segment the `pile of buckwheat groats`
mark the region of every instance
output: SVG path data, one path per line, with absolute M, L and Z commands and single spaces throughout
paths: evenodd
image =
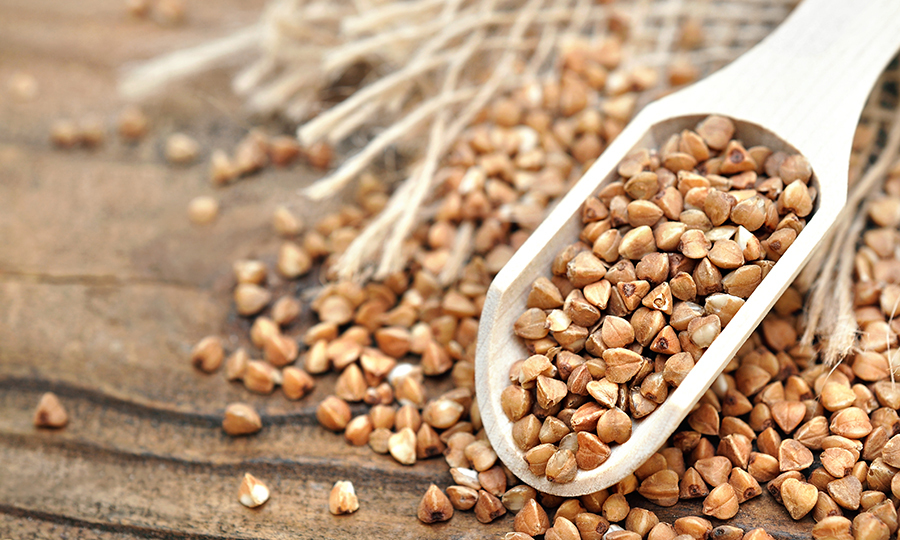
M 869 210 L 874 226 L 857 254 L 859 349 L 834 369 L 816 363 L 816 350 L 798 343 L 803 295 L 791 287 L 667 444 L 617 486 L 571 500 L 540 493 L 521 483 L 498 460 L 483 432 L 474 393 L 474 341 L 485 292 L 492 278 L 540 221 L 548 207 L 623 128 L 635 106 L 636 92 L 656 85 L 657 72 L 645 68 L 616 73 L 616 84 L 610 88 L 606 75 L 617 68 L 621 42 L 610 40 L 597 50 L 578 49 L 567 52 L 561 77 L 538 92 L 525 89 L 493 103 L 455 146 L 440 173 L 444 181 L 438 208 L 423 229 L 407 243 L 408 269 L 375 284 L 327 283 L 311 305 L 318 318 L 299 344 L 281 330 L 293 323 L 301 311 L 301 300 L 288 296 L 275 299 L 265 285 L 270 269 L 262 261 L 236 261 L 234 299 L 238 314 L 253 318 L 251 340 L 259 352 L 238 349 L 227 356 L 219 337 L 204 337 L 192 353 L 192 363 L 207 373 L 223 367 L 228 380 L 241 381 L 250 392 L 273 393 L 278 386 L 289 399 L 301 399 L 315 385 L 315 374 L 340 371 L 334 394 L 318 405 L 317 416 L 323 427 L 343 433 L 350 444 L 367 446 L 402 463 L 443 456 L 456 484 L 427 490 L 418 508 L 418 518 L 426 524 L 450 519 L 455 510 L 473 511 L 480 522 L 489 522 L 509 511 L 517 514 L 508 539 L 762 539 L 770 536 L 763 529 L 745 530 L 686 515 L 671 524 L 660 521 L 652 511 L 630 506 L 626 495 L 636 492 L 655 505 L 672 506 L 682 499 L 703 498 L 703 514 L 717 520 L 736 516 L 740 503 L 763 493 L 762 483 L 795 520 L 812 512 L 812 537 L 822 539 L 887 540 L 899 527 L 894 500 L 900 496 L 900 389 L 892 383 L 897 330 L 893 317 L 900 308 L 900 274 L 894 257 L 900 223 L 900 168 L 895 168 L 887 182 L 885 198 Z M 318 261 L 326 270 L 360 230 L 385 205 L 388 189 L 372 175 L 360 180 L 356 201 L 307 230 L 299 217 L 282 207 L 274 215 L 275 230 L 285 237 L 274 270 L 289 280 L 310 272 Z M 744 261 L 768 255 L 770 263 L 744 265 L 759 269 L 759 278 L 784 249 L 772 245 L 777 233 L 793 238 L 803 223 L 786 187 L 793 184 L 780 176 L 782 164 L 769 168 L 768 159 L 749 150 L 741 155 L 754 161 L 753 173 L 770 177 L 744 186 L 760 191 L 767 235 L 736 241 Z M 532 406 L 527 416 L 539 442 L 586 433 L 573 424 L 572 415 L 552 415 L 550 407 Z M 263 427 L 252 407 L 232 403 L 226 410 L 223 429 L 231 435 L 253 434 Z M 689 166 L 693 203 L 722 197 L 713 171 Z M 338 481 L 329 498 L 329 508 L 334 514 L 354 512 L 359 506 L 352 483 Z M 628 223 L 624 193 L 588 200 L 586 214 L 620 212 Z M 258 480 L 248 475 L 241 486 L 241 501 L 248 506 L 264 504 L 269 490 Z M 449 376 L 456 388 L 439 396 L 428 395 L 427 377 Z M 692 339 L 691 328 L 673 329 L 689 333 L 676 344 L 694 359 L 704 345 Z M 684 248 L 716 249 L 706 234 L 689 234 Z M 475 255 L 459 261 L 458 238 L 469 238 Z M 349 402 L 361 402 L 371 407 L 353 418 Z M 706 276 L 672 274 L 705 286 Z M 799 196 L 811 212 L 814 193 Z M 581 445 L 584 435 L 568 437 L 571 445 Z M 591 380 L 600 379 L 582 359 Z M 752 292 L 724 293 L 738 299 Z
M 533 355 L 512 365 L 509 385 L 501 395 L 503 410 L 513 423 L 513 438 L 532 472 L 558 483 L 572 482 L 578 470 L 597 469 L 610 456 L 609 444 L 626 442 L 631 436 L 632 420 L 650 415 L 681 382 L 777 261 L 792 244 L 813 211 L 816 189 L 809 185 L 813 174 L 806 158 L 757 146 L 745 150 L 734 122 L 719 116 L 708 116 L 695 127 L 674 135 L 659 149 L 641 149 L 629 155 L 617 168 L 619 177 L 583 204 L 580 241 L 563 248 L 552 263 L 552 278 L 541 277 L 534 281 L 525 310 L 513 327 Z M 691 427 L 707 435 L 717 435 L 717 426 L 708 427 L 716 411 L 709 405 L 698 407 L 687 420 Z

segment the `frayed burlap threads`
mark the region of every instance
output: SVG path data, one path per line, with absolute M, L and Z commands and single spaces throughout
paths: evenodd
M 336 264 L 335 274 L 344 280 L 384 276 L 406 264 L 402 243 L 423 219 L 423 210 L 433 197 L 437 167 L 449 147 L 484 105 L 501 93 L 536 82 L 556 68 L 552 61 L 560 51 L 577 44 L 601 43 L 619 32 L 627 32 L 621 69 L 643 66 L 664 70 L 676 58 L 692 63 L 703 76 L 732 60 L 770 32 L 796 4 L 796 0 L 649 0 L 597 2 L 593 0 L 448 0 L 328 1 L 274 0 L 257 23 L 214 42 L 154 60 L 127 73 L 122 82 L 123 93 L 136 98 L 157 91 L 170 82 L 231 62 L 242 61 L 248 65 L 235 76 L 233 86 L 251 112 L 281 115 L 302 123 L 296 133 L 303 144 L 325 141 L 335 144 L 362 130 L 376 135 L 338 168 L 302 193 L 313 200 L 333 196 L 381 157 L 389 146 L 401 143 L 411 151 L 411 164 L 387 207 L 350 246 Z M 358 62 L 371 66 L 373 75 L 343 101 L 324 110 L 319 99 L 322 91 Z M 679 43 L 681 27 L 689 19 L 704 30 L 702 43 L 686 48 Z M 669 90 L 665 82 L 637 97 L 639 106 Z M 469 254 L 461 251 L 453 260 L 466 260 Z
M 900 77 L 900 71 L 894 64 L 881 76 L 864 109 L 849 173 L 850 184 L 847 203 L 837 220 L 833 228 L 795 282 L 798 289 L 808 294 L 805 331 L 801 338 L 802 343 L 810 345 L 818 339 L 823 360 L 829 364 L 835 364 L 854 351 L 859 331 L 854 311 L 854 264 L 856 252 L 868 219 L 868 204 L 880 195 L 886 175 L 900 153 L 900 111 L 897 107 L 896 85 Z

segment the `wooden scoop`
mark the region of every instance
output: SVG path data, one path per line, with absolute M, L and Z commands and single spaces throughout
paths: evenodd
M 619 135 L 499 273 L 489 289 L 481 317 L 476 358 L 477 398 L 485 430 L 496 453 L 515 475 L 538 490 L 560 496 L 578 496 L 609 487 L 630 474 L 663 445 L 702 396 L 801 269 L 834 222 L 847 197 L 847 178 L 852 141 L 862 108 L 874 82 L 900 46 L 900 0 L 804 0 L 775 32 L 727 67 L 695 85 L 648 105 Z M 732 117 L 745 147 L 757 145 L 804 155 L 812 165 L 819 200 L 812 219 L 684 380 L 652 414 L 635 422 L 630 440 L 613 448 L 609 459 L 597 469 L 579 472 L 571 483 L 554 483 L 531 473 L 511 435 L 512 425 L 501 408 L 501 393 L 509 384 L 510 365 L 530 355 L 513 332 L 513 323 L 524 310 L 532 282 L 539 276 L 549 276 L 551 261 L 561 248 L 577 240 L 581 226 L 581 204 L 606 184 L 617 179 L 616 167 L 634 148 L 658 148 L 671 135 L 693 127 L 710 113 Z

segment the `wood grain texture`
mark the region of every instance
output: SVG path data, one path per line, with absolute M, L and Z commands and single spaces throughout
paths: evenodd
M 0 506 L 0 538 L 131 540 L 151 538 L 434 538 L 495 538 L 512 527 L 512 515 L 485 527 L 470 513 L 458 513 L 449 523 L 426 527 L 415 519 L 415 507 L 428 484 L 448 485 L 450 478 L 441 459 L 406 468 L 315 426 L 314 405 L 333 388 L 334 376 L 320 378 L 314 394 L 297 403 L 276 396 L 254 396 L 219 375 L 204 376 L 192 370 L 184 358 L 194 342 L 208 333 L 221 333 L 234 345 L 246 339 L 246 323 L 230 309 L 230 262 L 239 257 L 259 256 L 271 261 L 278 244 L 269 231 L 270 210 L 315 176 L 302 169 L 270 171 L 216 193 L 222 200 L 222 218 L 210 228 L 191 228 L 185 216 L 189 198 L 211 192 L 203 165 L 175 169 L 162 164 L 160 136 L 178 129 L 199 137 L 205 157 L 213 147 L 232 148 L 246 130 L 224 73 L 213 73 L 145 106 L 155 121 L 151 137 L 135 147 L 111 139 L 98 151 L 56 151 L 45 140 L 54 118 L 92 113 L 111 120 L 121 107 L 113 92 L 119 65 L 205 40 L 255 20 L 264 0 L 188 1 L 190 21 L 185 27 L 171 29 L 127 19 L 121 0 L 0 0 Z M 772 500 L 761 498 L 743 507 L 735 522 L 745 527 L 766 526 L 779 538 L 808 537 L 809 522 L 794 523 Z M 258 436 L 234 439 L 222 435 L 219 425 L 225 405 L 239 399 L 259 408 L 266 426 Z M 30 420 L 41 392 L 54 390 L 70 413 L 70 426 L 58 431 L 34 430 Z M 350 479 L 356 484 L 362 508 L 355 515 L 335 517 L 327 513 L 327 492 L 337 479 Z M 237 487 L 244 471 L 255 473 L 273 489 L 272 500 L 256 511 L 237 504 Z M 19 69 L 35 75 L 41 88 L 39 101 L 19 103 L 7 93 L 6 81 Z M 664 519 L 697 512 L 697 503 L 658 511 Z M 313 275 L 301 284 L 278 283 L 279 291 L 317 284 Z M 441 380 L 430 390 L 436 394 L 450 383 Z M 302 323 L 289 330 L 301 333 Z

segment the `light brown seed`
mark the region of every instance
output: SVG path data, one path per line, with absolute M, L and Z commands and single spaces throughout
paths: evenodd
M 584 470 L 592 470 L 599 466 L 607 460 L 610 454 L 610 448 L 595 435 L 588 432 L 582 431 L 577 433 L 578 448 L 575 454 L 576 461 L 579 469 Z
M 549 309 L 560 308 L 563 304 L 563 297 L 558 288 L 550 280 L 545 277 L 540 277 L 533 282 L 531 291 L 528 296 L 527 305 L 530 308 Z
M 416 407 L 410 404 L 405 404 L 399 408 L 395 415 L 394 428 L 399 431 L 405 428 L 409 428 L 414 431 L 417 431 L 421 425 L 421 416 Z
M 526 534 L 533 537 L 544 534 L 550 526 L 550 521 L 543 507 L 533 498 L 528 498 L 515 517 L 514 526 L 515 531 Z
M 779 401 L 770 405 L 771 414 L 774 420 L 785 434 L 790 434 L 802 422 L 806 412 L 804 404 L 798 401 Z
M 575 256 L 567 265 L 566 275 L 574 287 L 581 288 L 585 286 L 598 281 L 606 275 L 607 270 L 603 262 L 592 253 L 588 251 L 582 251 Z
M 820 455 L 819 458 L 826 471 L 832 476 L 836 478 L 841 478 L 851 473 L 853 467 L 856 462 L 854 455 L 847 449 L 835 447 L 825 449 Z
M 352 445 L 357 446 L 364 446 L 368 444 L 370 436 L 374 428 L 372 421 L 368 415 L 364 414 L 355 417 L 349 421 L 345 429 L 344 436 L 347 441 Z
M 274 366 L 282 367 L 295 361 L 299 352 L 299 348 L 297 343 L 293 338 L 280 334 L 269 336 L 263 347 L 265 360 Z
M 641 345 L 645 347 L 651 345 L 655 338 L 662 330 L 666 322 L 663 312 L 645 307 L 638 307 L 631 317 L 631 324 L 634 329 L 635 335 L 635 340 Z
M 279 250 L 276 267 L 280 274 L 289 279 L 295 279 L 309 272 L 312 267 L 312 259 L 308 253 L 300 246 L 293 242 L 288 241 L 283 243 Z
M 634 260 L 639 260 L 644 256 L 657 250 L 655 239 L 652 229 L 646 225 L 642 225 L 628 231 L 623 237 L 618 247 L 618 251 L 621 256 L 627 259 Z
M 712 530 L 712 524 L 706 519 L 695 516 L 686 516 L 675 520 L 674 525 L 675 531 L 680 535 L 686 535 L 697 540 L 703 540 L 707 538 Z
M 842 516 L 842 511 L 830 496 L 819 490 L 817 501 L 813 511 L 813 517 L 814 521 L 820 521 L 825 518 L 831 516 Z
M 423 423 L 420 427 L 416 434 L 416 455 L 417 459 L 426 459 L 440 455 L 444 452 L 447 447 L 435 430 L 427 424 Z
M 573 481 L 578 471 L 577 463 L 574 452 L 568 449 L 560 449 L 551 456 L 547 463 L 545 471 L 547 479 L 556 483 L 567 483 Z
M 316 415 L 320 424 L 327 429 L 334 431 L 340 431 L 344 429 L 351 418 L 351 412 L 348 404 L 343 400 L 335 396 L 328 396 L 321 402 L 317 408 Z
M 254 408 L 249 405 L 242 403 L 232 403 L 226 407 L 222 424 L 223 429 L 228 435 L 235 436 L 246 435 L 256 433 L 262 429 L 262 421 L 259 415 Z
M 704 348 L 709 347 L 721 331 L 721 322 L 717 315 L 709 315 L 704 317 L 700 317 L 692 320 L 688 325 L 687 331 L 692 342 L 698 347 Z
M 603 536 L 609 528 L 609 522 L 603 517 L 595 513 L 589 512 L 583 512 L 575 516 L 575 524 L 580 533 L 582 540 L 602 540 Z M 672 540 L 659 538 L 653 540 Z
M 277 234 L 284 237 L 293 237 L 301 233 L 304 227 L 304 222 L 300 217 L 284 205 L 279 205 L 272 214 L 272 225 Z
M 502 503 L 510 512 L 519 512 L 524 508 L 528 501 L 537 497 L 537 491 L 532 487 L 522 484 L 508 489 L 502 497 Z
M 482 523 L 489 523 L 506 513 L 506 509 L 498 498 L 484 490 L 478 491 L 478 499 L 474 507 L 475 516 L 478 521 Z
M 618 408 L 615 408 L 603 413 L 596 422 L 596 428 L 598 436 L 604 443 L 609 444 L 613 442 L 622 444 L 630 438 L 632 429 L 632 423 L 631 419 L 625 412 Z
M 272 318 L 279 326 L 287 326 L 296 320 L 300 313 L 301 309 L 301 305 L 296 299 L 289 296 L 280 297 L 273 305 L 272 310 Z
M 832 481 L 827 484 L 827 489 L 828 493 L 836 503 L 842 507 L 850 510 L 854 510 L 858 509 L 863 488 L 861 483 L 853 474 L 848 476 Z
M 541 427 L 541 422 L 532 413 L 513 423 L 512 434 L 513 440 L 519 448 L 526 451 L 534 447 L 540 443 L 539 434 Z
M 445 521 L 449 520 L 453 515 L 454 508 L 449 499 L 436 485 L 432 484 L 425 493 L 418 506 L 417 513 L 418 519 L 424 523 L 428 524 Z
M 263 504 L 269 499 L 270 493 L 269 489 L 265 484 L 249 473 L 245 473 L 239 488 L 239 502 L 249 508 L 254 508 Z
M 271 394 L 277 382 L 282 380 L 281 374 L 271 363 L 254 360 L 250 360 L 246 365 L 242 378 L 245 388 L 253 392 L 261 394 Z
M 881 458 L 886 464 L 895 467 L 900 467 L 900 435 L 895 435 L 889 439 L 882 449 Z
M 634 329 L 629 322 L 624 319 L 613 316 L 607 316 L 602 323 L 601 336 L 604 343 L 610 348 L 620 348 L 625 347 L 634 341 Z
M 630 511 L 630 507 L 624 495 L 620 493 L 616 493 L 609 496 L 603 504 L 603 517 L 607 519 L 610 523 L 617 523 L 625 519 Z
M 546 315 L 543 310 L 536 308 L 532 308 L 525 311 L 517 320 L 514 325 L 514 332 L 520 337 L 526 339 L 540 339 L 548 335 L 548 329 L 546 325 Z
M 120 114 L 117 121 L 117 127 L 120 137 L 129 141 L 135 141 L 144 137 L 148 131 L 149 119 L 139 108 L 131 106 L 124 109 Z
M 629 381 L 637 374 L 644 362 L 642 356 L 628 349 L 620 348 L 603 350 L 603 359 L 606 363 L 606 377 L 611 381 L 615 383 L 625 383 Z
M 826 410 L 831 411 L 837 411 L 848 407 L 854 404 L 856 396 L 852 389 L 848 386 L 837 382 L 826 382 L 821 392 L 821 401 Z
M 674 471 L 666 469 L 655 472 L 643 480 L 638 489 L 640 494 L 655 504 L 666 507 L 675 505 L 679 498 L 678 474 Z
M 224 359 L 224 351 L 221 340 L 218 336 L 207 336 L 197 343 L 191 351 L 191 363 L 198 369 L 205 372 L 210 373 L 218 369 L 221 365 Z
M 744 536 L 744 531 L 737 527 L 726 525 L 722 525 L 713 529 L 710 536 L 720 540 L 741 540 Z
M 830 516 L 823 519 L 814 525 L 811 532 L 812 536 L 815 540 L 853 540 L 853 536 L 851 533 L 851 521 L 843 516 Z
M 243 376 L 249 361 L 249 356 L 246 350 L 242 346 L 234 351 L 225 361 L 224 371 L 227 380 L 232 381 L 241 380 Z
M 176 133 L 169 136 L 166 141 L 165 150 L 166 159 L 173 164 L 185 165 L 191 163 L 197 158 L 200 148 L 196 140 L 186 134 Z
M 478 491 L 468 487 L 454 485 L 456 486 L 449 486 L 446 490 L 446 494 L 451 503 L 456 510 L 470 510 L 476 504 L 478 496 Z
M 732 518 L 736 515 L 739 509 L 739 504 L 738 499 L 733 488 L 730 484 L 726 483 L 714 488 L 709 494 L 704 501 L 702 510 L 704 514 L 723 520 Z
M 293 366 L 287 366 L 282 372 L 283 376 L 282 387 L 285 395 L 288 399 L 295 400 L 299 400 L 310 392 L 315 387 L 315 380 L 307 373 L 301 369 Z
M 457 423 L 465 412 L 463 405 L 449 399 L 442 398 L 427 403 L 422 413 L 422 419 L 431 426 L 438 429 L 446 429 Z
M 474 469 L 479 472 L 487 470 L 494 466 L 498 457 L 487 440 L 477 440 L 466 446 L 464 453 L 467 459 L 471 462 Z
M 272 337 L 280 335 L 280 329 L 271 319 L 265 316 L 258 316 L 254 321 L 250 331 L 251 342 L 258 348 L 263 348 L 266 342 L 270 340 Z
M 711 244 L 702 230 L 691 229 L 683 233 L 677 249 L 686 257 L 690 259 L 702 259 L 708 255 Z
M 568 390 L 565 382 L 541 375 L 537 376 L 536 391 L 536 399 L 538 406 L 548 409 L 561 402 L 567 394 Z
M 570 433 L 570 430 L 566 423 L 554 416 L 546 416 L 540 430 L 539 436 L 541 443 L 557 443 L 566 435 Z
M 353 484 L 349 481 L 337 481 L 334 485 L 329 496 L 329 510 L 332 514 L 337 515 L 349 514 L 358 510 L 359 506 L 359 502 Z
M 503 391 L 501 395 L 501 405 L 507 417 L 514 422 L 521 419 L 530 412 L 534 402 L 531 392 L 519 386 L 508 386 Z
M 782 162 L 778 170 L 778 175 L 782 178 L 785 183 L 791 183 L 798 180 L 804 184 L 808 182 L 812 174 L 811 166 L 808 160 L 803 156 L 796 153 L 785 158 Z
M 234 290 L 234 303 L 238 313 L 246 317 L 251 315 L 255 315 L 261 311 L 267 306 L 272 299 L 272 293 L 260 286 L 252 283 L 240 283 Z
M 735 129 L 733 122 L 724 116 L 712 115 L 707 117 L 697 126 L 696 131 L 709 148 L 716 150 L 723 150 L 734 135 Z
M 477 478 L 479 483 L 483 489 L 498 497 L 502 496 L 506 490 L 507 484 L 507 477 L 506 473 L 501 465 L 496 465 L 488 469 L 478 473 Z
M 688 417 L 688 423 L 694 430 L 706 435 L 718 435 L 719 432 L 720 422 L 718 413 L 713 406 L 707 403 L 701 403 Z
M 68 414 L 56 395 L 51 392 L 45 392 L 41 397 L 35 412 L 33 423 L 37 428 L 61 428 L 66 426 L 68 422 Z
M 744 264 L 744 260 L 743 251 L 736 241 L 727 240 L 717 240 L 710 251 L 708 256 L 710 261 L 718 267 L 724 269 L 733 269 L 738 268 Z
M 393 433 L 388 428 L 375 428 L 370 435 L 368 443 L 373 451 L 380 454 L 386 454 L 389 450 L 389 440 Z
M 665 362 L 663 373 L 664 380 L 668 383 L 676 387 L 680 385 L 694 365 L 694 361 L 692 357 L 689 353 L 684 352 L 677 353 L 667 359 Z
M 238 260 L 233 265 L 233 270 L 237 284 L 246 283 L 261 285 L 266 281 L 267 273 L 267 267 L 263 262 L 256 260 Z
M 747 436 L 739 433 L 733 433 L 722 437 L 717 449 L 717 454 L 725 457 L 729 459 L 734 467 L 738 467 L 745 468 L 748 463 L 752 445 L 751 439 Z
M 702 477 L 694 467 L 690 467 L 685 472 L 680 481 L 679 488 L 679 497 L 683 499 L 688 499 L 705 497 L 709 491 Z
M 860 439 L 866 436 L 871 432 L 873 428 L 866 412 L 858 407 L 848 407 L 838 412 L 832 419 L 830 426 L 832 433 L 852 439 Z
M 739 504 L 751 499 L 762 494 L 762 489 L 758 482 L 750 473 L 743 469 L 735 467 L 732 471 L 729 480 L 729 484 L 734 488 Z
M 793 519 L 798 520 L 810 512 L 816 504 L 818 497 L 818 490 L 812 485 L 793 478 L 788 478 L 782 484 L 780 490 L 783 503 Z
M 799 471 L 807 468 L 813 463 L 813 456 L 810 450 L 794 439 L 786 439 L 780 444 L 778 452 L 779 467 L 782 472 L 791 471 Z
M 391 435 L 388 440 L 388 450 L 395 460 L 404 465 L 413 465 L 416 461 L 416 433 L 410 427 L 404 427 L 397 432 Z
M 713 487 L 717 487 L 727 482 L 732 468 L 732 464 L 728 458 L 721 456 L 715 456 L 699 459 L 694 463 L 694 467 L 706 483 Z

